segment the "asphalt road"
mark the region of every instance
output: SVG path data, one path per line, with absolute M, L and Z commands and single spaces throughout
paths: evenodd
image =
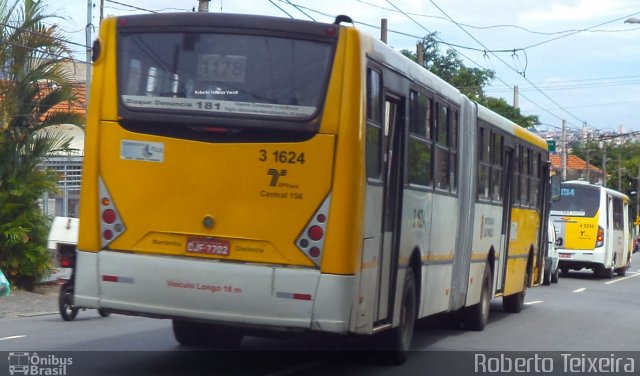
M 640 319 L 640 257 L 637 257 L 627 275 L 609 280 L 596 277 L 589 271 L 571 272 L 566 276 L 561 276 L 559 284 L 528 289 L 525 308 L 519 314 L 508 314 L 502 310 L 501 299 L 493 299 L 491 306 L 490 322 L 483 332 L 447 329 L 438 316 L 419 322 L 414 339 L 414 351 L 406 364 L 399 367 L 380 366 L 371 355 L 357 353 L 358 341 L 347 341 L 339 337 L 271 339 L 246 337 L 239 352 L 190 351 L 178 345 L 173 336 L 170 321 L 116 315 L 102 319 L 95 310 L 81 311 L 74 322 L 65 322 L 57 315 L 50 315 L 0 320 L 0 351 L 37 353 L 41 356 L 70 357 L 75 361 L 64 370 L 67 375 L 101 374 L 110 375 L 139 374 L 167 375 L 188 374 L 243 375 L 328 374 L 394 374 L 459 374 L 456 370 L 467 373 L 470 359 L 479 353 L 522 351 L 524 357 L 547 354 L 556 358 L 567 352 L 584 357 L 598 351 L 616 358 L 625 356 L 625 351 L 640 351 L 640 331 L 637 324 Z M 0 374 L 8 367 L 7 357 L 0 358 Z M 635 371 L 640 370 L 640 360 L 636 359 Z

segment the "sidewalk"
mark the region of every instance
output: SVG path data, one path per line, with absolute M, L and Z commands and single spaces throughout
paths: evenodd
M 7 318 L 15 318 L 54 314 L 58 314 L 58 296 L 60 289 L 60 285 L 54 282 L 50 282 L 37 286 L 34 292 L 25 291 L 12 288 L 10 296 L 4 297 L 0 297 L 0 319 Z

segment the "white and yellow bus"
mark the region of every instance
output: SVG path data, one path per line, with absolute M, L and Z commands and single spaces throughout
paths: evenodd
M 581 181 L 568 181 L 561 184 L 561 198 L 552 204 L 551 214 L 558 236 L 559 267 L 566 274 L 570 269 L 579 270 L 585 268 L 592 269 L 595 274 L 611 278 L 614 272 L 623 277 L 630 265 L 631 255 L 631 241 L 629 217 L 629 197 L 615 190 Z
M 173 319 L 175 338 L 184 345 L 238 346 L 244 334 L 267 330 L 372 335 L 400 362 L 410 347 L 415 319 L 451 311 L 467 328 L 481 330 L 487 322 L 490 298 L 501 296 L 508 311 L 521 311 L 526 288 L 541 283 L 549 166 L 546 141 L 461 95 L 459 91 L 379 41 L 339 22 L 329 24 L 258 16 L 186 13 L 131 16 L 105 19 L 97 40 L 86 137 L 75 304 L 123 313 Z

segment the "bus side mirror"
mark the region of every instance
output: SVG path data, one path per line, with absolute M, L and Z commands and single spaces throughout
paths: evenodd
M 561 178 L 559 175 L 555 175 L 550 177 L 551 185 L 551 199 L 552 201 L 556 201 L 560 200 L 561 190 Z

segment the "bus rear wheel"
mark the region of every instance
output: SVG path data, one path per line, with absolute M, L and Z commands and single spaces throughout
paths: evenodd
M 489 264 L 486 264 L 484 272 L 482 289 L 479 303 L 464 309 L 463 314 L 463 322 L 465 329 L 479 331 L 483 331 L 488 321 L 490 307 L 491 293 L 491 276 Z
M 237 348 L 243 339 L 244 333 L 239 329 L 203 323 L 174 319 L 173 326 L 174 337 L 181 345 L 189 347 L 205 347 L 230 350 Z
M 394 365 L 401 365 L 406 361 L 413 337 L 417 311 L 417 300 L 416 293 L 415 278 L 413 270 L 409 268 L 406 274 L 402 297 L 400 313 L 400 322 L 398 326 L 385 332 L 379 334 L 374 337 L 375 349 L 380 351 L 379 358 L 383 363 Z
M 601 276 L 608 279 L 612 279 L 614 274 L 614 264 L 612 264 L 612 266 L 608 268 L 603 266 L 600 266 L 595 269 L 594 273 L 599 276 Z

